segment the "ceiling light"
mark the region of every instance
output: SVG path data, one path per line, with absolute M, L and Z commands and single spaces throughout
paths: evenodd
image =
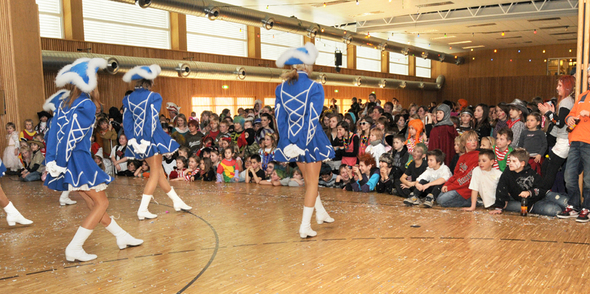
M 471 41 L 456 41 L 458 42 L 453 42 L 447 44 L 449 45 L 463 44 L 472 43 L 472 41 Z

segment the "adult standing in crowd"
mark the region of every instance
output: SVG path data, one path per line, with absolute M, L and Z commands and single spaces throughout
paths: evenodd
M 334 151 L 327 136 L 322 130 L 320 123 L 320 116 L 324 103 L 324 91 L 322 85 L 311 80 L 309 76 L 312 72 L 315 61 L 319 52 L 313 43 L 307 43 L 304 48 L 290 48 L 280 56 L 276 63 L 279 68 L 289 65 L 293 66 L 292 70 L 283 75 L 284 82 L 275 89 L 276 98 L 275 111 L 280 138 L 275 153 L 275 160 L 282 162 L 296 162 L 304 178 L 306 187 L 302 220 L 299 231 L 300 237 L 304 238 L 316 236 L 316 232 L 311 229 L 311 217 L 315 207 L 316 211 L 316 221 L 320 224 L 326 222 L 330 223 L 334 221 L 323 207 L 318 190 L 319 175 L 323 160 L 328 160 L 334 157 Z
M 566 75 L 560 77 L 557 84 L 558 104 L 556 109 L 552 102 L 547 102 L 542 104 L 538 104 L 539 111 L 547 118 L 550 124 L 548 130 L 548 141 L 553 141 L 554 137 L 555 143 L 548 152 L 548 156 L 544 161 L 542 165 L 542 171 L 544 188 L 548 190 L 552 188 L 560 168 L 564 163 L 569 154 L 570 144 L 568 137 L 566 118 L 574 105 L 574 92 L 575 78 L 572 76 Z

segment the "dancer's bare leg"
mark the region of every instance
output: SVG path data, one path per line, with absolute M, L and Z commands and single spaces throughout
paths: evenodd
M 153 195 L 155 189 L 158 184 L 162 174 L 159 170 L 162 170 L 162 155 L 158 154 L 151 157 L 144 159 L 148 164 L 150 168 L 150 176 L 148 180 L 144 189 L 144 195 Z M 170 187 L 169 183 L 167 187 Z
M 85 201 L 87 205 L 88 208 L 92 211 L 92 210 L 94 206 L 94 200 L 88 195 L 84 192 L 81 192 L 80 194 Z M 111 223 L 111 219 L 107 213 L 106 214 L 106 210 L 99 222 L 106 227 Z
M 99 222 L 103 221 L 103 218 L 106 216 L 109 220 L 104 220 L 103 224 L 110 225 L 110 219 L 106 213 L 109 204 L 109 200 L 108 200 L 104 191 L 98 192 L 94 190 L 85 191 L 81 194 L 86 196 L 89 198 L 83 197 L 86 201 L 87 205 L 91 210 L 87 217 L 82 223 L 82 227 L 89 230 L 93 230 Z
M 299 232 L 301 238 L 313 237 L 317 235 L 317 233 L 311 229 L 310 221 L 312 216 L 318 192 L 319 173 L 321 168 L 321 162 L 307 163 L 302 163 L 298 162 L 297 164 L 303 175 L 305 182 L 306 191 L 305 193 L 303 213 L 302 220 L 300 227 Z

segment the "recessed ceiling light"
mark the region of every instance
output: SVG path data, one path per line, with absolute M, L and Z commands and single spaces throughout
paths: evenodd
M 433 40 L 438 40 L 443 39 L 456 38 L 456 36 L 452 36 L 449 35 L 440 37 L 434 38 L 431 39 Z
M 479 48 L 483 48 L 486 46 L 484 45 L 476 45 L 474 46 L 462 47 L 462 49 L 470 49 Z

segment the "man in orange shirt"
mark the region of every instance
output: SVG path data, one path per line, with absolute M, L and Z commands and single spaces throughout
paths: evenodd
M 587 222 L 590 220 L 588 216 L 590 207 L 590 108 L 590 91 L 586 91 L 579 96 L 566 119 L 569 130 L 573 129 L 569 135 L 570 148 L 564 177 L 569 198 L 568 205 L 565 210 L 557 215 L 560 218 L 572 218 L 576 217 L 576 222 Z M 584 171 L 583 190 L 584 201 L 580 204 L 581 198 L 578 180 L 580 168 Z

